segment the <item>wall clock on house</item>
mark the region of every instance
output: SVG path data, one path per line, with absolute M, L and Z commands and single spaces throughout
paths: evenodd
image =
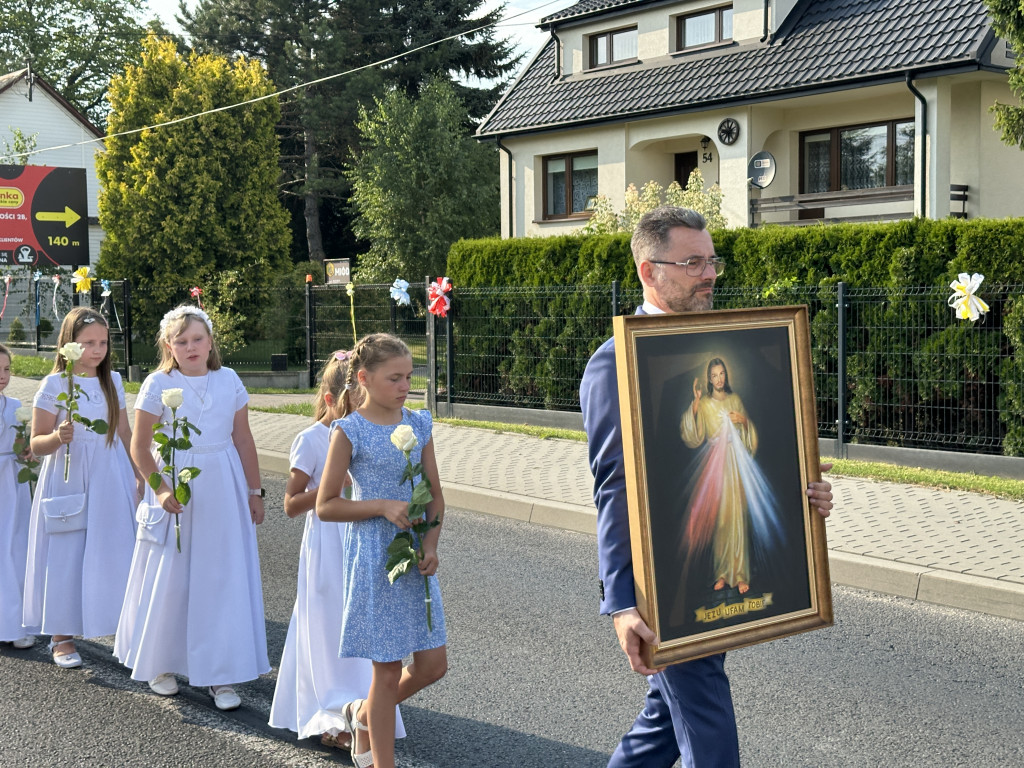
M 734 144 L 737 140 L 739 136 L 740 127 L 738 122 L 732 118 L 727 118 L 722 120 L 718 128 L 718 138 L 723 144 L 730 145 Z

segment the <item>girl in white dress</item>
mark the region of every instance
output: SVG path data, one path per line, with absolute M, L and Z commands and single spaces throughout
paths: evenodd
M 162 404 L 165 390 L 177 390 L 184 400 L 176 412 L 198 428 L 191 435 L 192 448 L 175 451 L 175 468 L 198 467 L 202 473 L 190 480 L 191 498 L 183 505 L 176 500 L 165 475 L 157 491 L 148 488 L 144 505 L 140 505 L 140 528 L 114 647 L 115 656 L 132 670 L 132 679 L 148 681 L 152 691 L 169 697 L 179 691 L 175 675 L 185 676 L 191 685 L 206 687 L 219 709 L 234 709 L 241 704 L 232 684 L 254 679 L 269 670 L 255 525 L 263 522 L 264 510 L 256 447 L 248 422 L 248 395 L 236 372 L 221 365 L 209 316 L 196 306 L 180 306 L 164 315 L 158 338 L 162 359 L 159 369 L 144 380 L 135 405 L 135 435 L 131 452 L 146 478 L 159 471 L 152 435 L 154 424 L 163 423 L 161 430 L 170 437 L 171 408 Z M 177 549 L 173 517 L 180 518 L 180 553 Z
M 135 542 L 134 510 L 144 484 L 127 451 L 132 438 L 126 413 L 124 391 L 119 374 L 110 370 L 109 331 L 104 316 L 89 308 L 76 306 L 64 317 L 58 339 L 59 348 L 73 341 L 81 346 L 82 357 L 72 362 L 58 351 L 53 372 L 45 377 L 34 399 L 31 446 L 33 453 L 43 457 L 32 507 L 25 579 L 24 625 L 52 635 L 50 647 L 57 665 L 68 669 L 83 664 L 71 637 L 96 637 L 112 635 L 116 629 Z M 103 435 L 70 420 L 61 395 L 67 395 L 69 381 L 60 375 L 69 367 L 80 390 L 77 415 L 87 419 L 105 421 L 109 429 Z M 70 466 L 65 478 L 65 462 L 70 454 Z
M 0 344 L 0 497 L 3 510 L 0 514 L 0 641 L 10 642 L 13 647 L 20 649 L 32 647 L 36 640 L 34 633 L 39 628 L 24 628 L 23 623 L 23 599 L 26 555 L 31 507 L 31 497 L 28 483 L 19 483 L 17 477 L 20 468 L 16 460 L 14 443 L 16 438 L 17 412 L 21 405 L 20 401 L 2 394 L 11 379 L 11 354 L 6 346 Z
M 284 510 L 290 518 L 304 516 L 305 526 L 300 554 L 297 585 L 297 597 L 289 625 L 269 720 L 271 726 L 295 731 L 301 739 L 321 735 L 321 742 L 327 746 L 349 749 L 350 741 L 342 708 L 346 703 L 368 695 L 372 671 L 371 661 L 360 658 L 339 658 L 338 651 L 345 584 L 343 543 L 348 523 L 323 523 L 316 515 L 314 509 L 320 479 L 328 449 L 330 424 L 343 416 L 341 401 L 346 388 L 348 352 L 340 351 L 332 354 L 322 370 L 315 406 L 315 423 L 300 433 L 293 442 L 290 454 L 290 471 L 284 498 Z M 396 736 L 405 736 L 400 717 L 396 715 Z

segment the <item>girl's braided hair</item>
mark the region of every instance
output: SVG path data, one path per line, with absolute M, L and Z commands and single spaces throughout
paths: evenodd
M 343 416 L 347 416 L 355 410 L 358 404 L 352 395 L 356 387 L 359 387 L 357 376 L 359 370 L 373 371 L 385 361 L 402 356 L 411 356 L 411 352 L 406 344 L 400 339 L 390 334 L 378 333 L 368 335 L 359 340 L 349 355 L 347 376 L 345 382 L 345 390 L 342 395 Z M 367 395 L 364 390 L 363 399 L 364 403 Z

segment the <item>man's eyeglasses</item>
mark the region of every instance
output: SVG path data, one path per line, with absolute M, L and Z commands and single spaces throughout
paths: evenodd
M 692 276 L 699 276 L 703 274 L 707 266 L 710 265 L 718 277 L 724 272 L 725 266 L 725 261 L 719 257 L 708 258 L 701 256 L 695 256 L 681 262 L 657 260 L 648 260 L 650 263 L 672 265 L 685 267 L 687 275 Z

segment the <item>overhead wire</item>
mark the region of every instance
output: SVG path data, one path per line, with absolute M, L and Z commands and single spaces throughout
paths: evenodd
M 338 73 L 301 83 L 254 98 L 154 124 L 76 142 L 9 154 L 5 156 L 0 155 L 0 163 L 58 150 L 74 148 L 101 142 L 111 138 L 133 135 L 149 130 L 154 130 L 197 119 L 203 116 L 227 111 L 281 96 L 289 93 L 387 64 L 448 41 L 475 34 L 491 27 L 498 27 L 508 21 L 531 13 L 564 0 L 548 0 L 536 6 L 503 18 L 497 22 L 482 25 L 401 52 L 392 56 Z

